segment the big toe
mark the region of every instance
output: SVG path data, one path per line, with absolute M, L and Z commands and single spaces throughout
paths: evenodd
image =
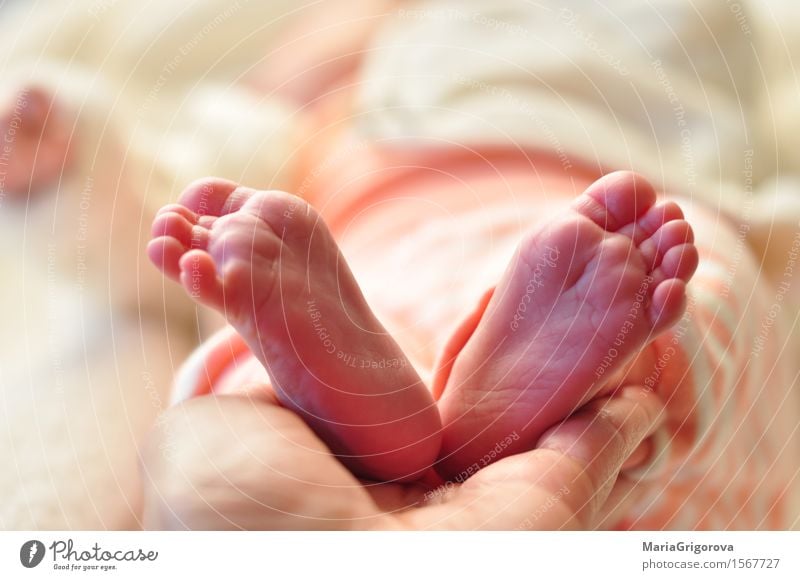
M 186 187 L 179 197 L 178 204 L 200 216 L 223 216 L 237 211 L 256 193 L 254 189 L 242 186 L 232 181 L 215 177 L 206 177 L 194 181 Z
M 656 203 L 656 194 L 650 182 L 640 175 L 629 171 L 618 171 L 606 175 L 595 182 L 573 202 L 573 209 L 609 232 L 616 232 L 634 222 L 648 211 Z

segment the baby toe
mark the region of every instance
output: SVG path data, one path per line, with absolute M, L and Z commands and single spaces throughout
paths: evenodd
M 652 207 L 656 200 L 656 195 L 652 186 L 646 179 L 639 175 L 628 171 L 619 171 L 607 175 L 593 183 L 573 204 L 574 209 L 601 227 L 610 232 L 615 232 L 628 225 L 644 214 Z
M 697 269 L 699 261 L 699 255 L 696 247 L 690 243 L 686 243 L 671 247 L 664 255 L 659 269 L 664 277 L 669 278 L 676 278 L 684 281 L 688 281 Z
M 200 250 L 192 250 L 183 254 L 179 261 L 180 281 L 187 293 L 195 300 L 207 306 L 219 309 L 223 304 L 222 286 L 217 274 L 217 267 L 212 258 L 207 252 Z
M 165 214 L 169 214 L 173 213 L 181 215 L 191 223 L 197 223 L 197 215 L 187 207 L 176 203 L 168 204 L 160 208 L 156 214 L 157 217 Z
M 168 277 L 173 280 L 179 280 L 180 274 L 180 268 L 179 263 L 181 258 L 185 253 L 187 248 L 174 238 L 167 236 L 162 236 L 151 240 L 147 247 L 147 253 L 149 258 L 154 265 Z
M 641 242 L 639 249 L 649 269 L 653 270 L 661 264 L 666 253 L 675 247 L 684 244 L 691 244 L 694 240 L 694 233 L 689 223 L 684 220 L 670 221 L 661 226 L 654 234 Z
M 657 203 L 635 221 L 621 228 L 618 232 L 632 239 L 637 246 L 654 235 L 663 225 L 669 222 L 677 220 L 681 220 L 685 217 L 679 205 L 671 201 Z
M 181 213 L 169 212 L 159 213 L 154 220 L 151 229 L 151 234 L 154 238 L 163 237 L 170 237 L 175 239 L 180 242 L 183 246 L 187 247 L 191 246 L 193 228 L 194 224 Z
M 684 312 L 686 303 L 686 283 L 682 280 L 673 278 L 658 284 L 655 289 L 648 309 L 653 330 L 652 335 L 657 335 L 677 322 Z
M 190 184 L 179 197 L 179 203 L 197 214 L 201 216 L 221 216 L 238 210 L 253 194 L 254 190 L 242 187 L 234 182 L 219 178 L 209 177 L 197 180 Z

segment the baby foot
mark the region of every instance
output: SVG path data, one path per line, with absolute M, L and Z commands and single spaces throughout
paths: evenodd
M 452 361 L 443 361 L 438 382 L 445 390 L 439 404 L 444 426 L 441 472 L 451 478 L 462 479 L 501 457 L 532 448 L 545 430 L 565 418 L 591 398 L 646 345 L 680 318 L 685 307 L 685 286 L 697 266 L 698 254 L 693 242 L 693 233 L 678 206 L 671 202 L 657 203 L 653 188 L 643 178 L 625 171 L 602 178 L 576 199 L 567 216 L 526 236 L 481 316 L 473 318 L 472 326 L 457 333 L 460 350 Z
M 245 340 L 270 375 L 275 392 L 282 404 L 296 411 L 349 467 L 362 476 L 382 480 L 415 478 L 434 463 L 440 447 L 440 420 L 432 397 L 393 339 L 387 334 L 366 303 L 333 238 L 317 213 L 301 199 L 285 193 L 254 191 L 223 180 L 209 179 L 192 184 L 182 195 L 179 203 L 162 208 L 155 220 L 148 255 L 166 275 L 181 282 L 185 290 L 200 303 L 220 311 Z
M 71 127 L 60 105 L 44 89 L 33 87 L 23 89 L 6 97 L 0 106 L 0 167 L 3 171 L 0 183 L 0 193 L 19 195 L 38 190 L 51 184 L 64 172 L 68 161 Z

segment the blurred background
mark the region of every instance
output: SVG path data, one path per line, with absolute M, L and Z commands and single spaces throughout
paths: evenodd
M 690 2 L 460 2 L 176 0 L 0 1 L 0 248 L 2 339 L 0 343 L 0 529 L 135 529 L 142 526 L 138 445 L 170 402 L 170 385 L 175 371 L 213 326 L 145 261 L 144 251 L 154 210 L 173 199 L 190 180 L 214 174 L 257 187 L 298 191 L 310 171 L 305 157 L 315 124 L 331 102 L 347 98 L 346 114 L 363 139 L 372 141 L 403 136 L 496 142 L 511 138 L 530 147 L 549 147 L 643 172 L 663 186 L 709 201 L 734 214 L 754 195 L 753 215 L 775 213 L 774 196 L 800 200 L 800 106 L 800 6 L 790 0 Z M 779 215 L 774 217 L 762 243 L 784 243 Z

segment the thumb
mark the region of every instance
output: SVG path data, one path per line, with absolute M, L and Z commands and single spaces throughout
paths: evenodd
M 418 525 L 424 527 L 445 527 L 453 529 L 586 529 L 591 527 L 599 514 L 625 461 L 660 424 L 663 408 L 657 396 L 643 387 L 626 387 L 608 397 L 591 402 L 560 424 L 545 433 L 534 450 L 505 458 L 483 469 L 447 496 L 446 501 L 437 505 L 431 505 L 417 511 Z

